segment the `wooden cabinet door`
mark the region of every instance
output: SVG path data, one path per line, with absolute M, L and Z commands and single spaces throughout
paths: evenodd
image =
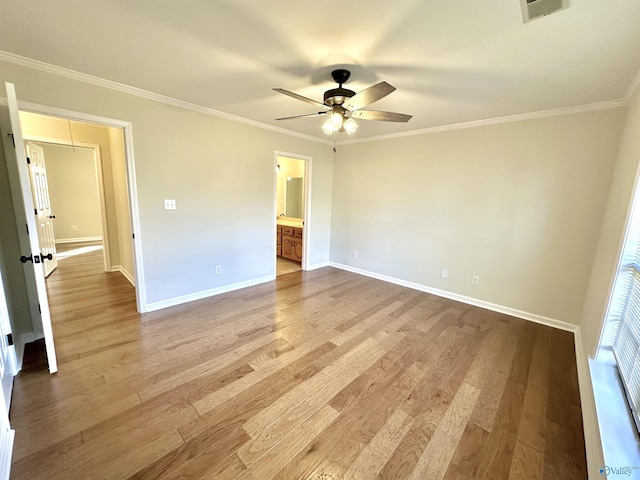
M 302 249 L 303 247 L 302 240 L 297 238 L 294 241 L 293 251 L 294 255 L 296 261 L 301 262 L 302 260 Z
M 295 259 L 294 254 L 293 237 L 285 236 L 283 234 L 282 239 L 282 255 L 284 258 Z

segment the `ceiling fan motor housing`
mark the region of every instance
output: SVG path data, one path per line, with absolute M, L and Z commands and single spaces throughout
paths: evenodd
M 324 93 L 324 104 L 330 106 L 341 105 L 348 99 L 354 96 L 355 92 L 348 89 L 342 88 L 342 84 L 347 82 L 350 77 L 350 71 L 345 69 L 335 69 L 331 74 L 334 81 L 339 84 L 339 87 L 334 89 L 329 90 Z
M 341 105 L 347 100 L 355 95 L 355 92 L 351 90 L 339 87 L 334 89 L 329 90 L 324 93 L 324 101 L 325 105 L 332 106 L 337 105 Z

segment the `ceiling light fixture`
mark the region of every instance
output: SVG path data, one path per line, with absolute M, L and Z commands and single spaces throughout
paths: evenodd
M 326 135 L 331 135 L 337 132 L 345 132 L 349 135 L 357 130 L 358 124 L 351 118 L 345 116 L 345 110 L 342 111 L 338 108 L 334 107 L 334 111 L 324 123 L 322 126 L 322 130 Z

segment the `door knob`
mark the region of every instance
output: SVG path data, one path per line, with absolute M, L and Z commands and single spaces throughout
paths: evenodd
M 50 215 L 49 217 L 50 219 L 54 219 L 57 217 L 54 215 Z
M 53 260 L 53 255 L 50 253 L 46 255 L 42 254 L 40 254 L 41 261 L 44 262 L 44 260 Z
M 25 262 L 29 261 L 33 262 L 33 257 L 34 256 L 30 255 L 27 257 L 23 255 L 23 256 L 20 257 L 20 261 L 23 263 L 27 263 Z

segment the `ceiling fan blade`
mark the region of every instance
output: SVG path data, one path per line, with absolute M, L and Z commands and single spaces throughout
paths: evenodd
M 343 107 L 349 110 L 356 110 L 362 108 L 383 98 L 397 89 L 386 82 L 383 81 L 368 88 L 358 93 L 352 97 L 343 104 Z
M 305 102 L 315 106 L 319 108 L 324 108 L 328 109 L 331 108 L 324 104 L 303 96 L 287 90 L 279 88 L 273 88 L 273 90 L 291 97 Z
M 362 110 L 352 111 L 351 117 L 358 118 L 366 120 L 383 121 L 394 122 L 408 122 L 412 117 L 412 115 L 403 114 L 392 112 L 376 111 Z
M 285 120 L 301 118 L 310 117 L 321 116 L 331 112 L 319 112 L 317 113 L 303 115 L 299 115 L 286 117 L 277 118 L 276 120 Z

